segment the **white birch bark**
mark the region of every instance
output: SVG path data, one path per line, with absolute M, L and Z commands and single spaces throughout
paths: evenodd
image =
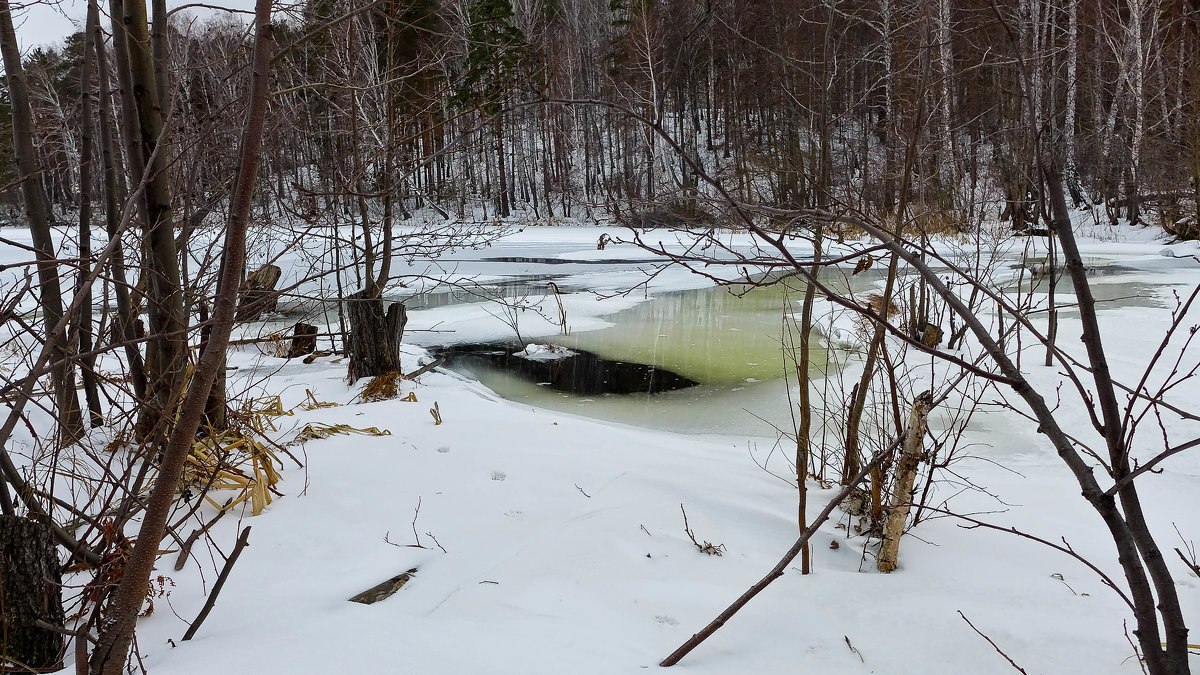
M 938 134 L 941 154 L 940 171 L 943 188 L 948 191 L 953 199 L 959 182 L 959 174 L 952 130 L 952 117 L 954 88 L 953 83 L 953 57 L 951 37 L 951 13 L 949 0 L 941 0 L 938 4 L 937 31 L 939 69 L 941 73 L 939 84 L 940 109 Z
M 1076 122 L 1076 105 L 1078 85 L 1077 69 L 1078 49 L 1078 0 L 1068 0 L 1066 11 L 1068 16 L 1066 67 L 1066 96 L 1063 129 L 1063 138 L 1067 179 L 1074 184 L 1078 184 L 1077 158 L 1075 134 Z

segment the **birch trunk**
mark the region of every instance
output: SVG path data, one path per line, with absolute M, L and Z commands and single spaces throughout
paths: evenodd
M 917 397 L 911 410 L 900 457 L 896 465 L 896 474 L 884 529 L 883 539 L 877 561 L 877 570 L 888 574 L 896 569 L 899 544 L 911 506 L 914 482 L 923 456 L 923 440 L 927 430 L 927 418 L 933 403 L 931 392 L 926 391 Z
M 1066 67 L 1066 96 L 1063 126 L 1063 140 L 1067 183 L 1076 207 L 1082 203 L 1083 197 L 1078 176 L 1075 131 L 1077 121 L 1076 106 L 1078 90 L 1078 0 L 1068 0 L 1066 11 L 1068 15 Z
M 938 61 L 940 73 L 939 84 L 940 113 L 938 133 L 941 157 L 939 177 L 943 194 L 950 209 L 956 209 L 955 191 L 959 183 L 958 168 L 952 130 L 952 117 L 954 88 L 953 83 L 953 58 L 950 27 L 951 19 L 950 0 L 940 0 L 938 7 L 937 31 L 938 49 Z

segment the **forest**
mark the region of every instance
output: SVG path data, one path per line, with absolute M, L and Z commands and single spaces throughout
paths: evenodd
M 280 480 L 308 487 L 322 459 L 288 450 L 339 434 L 374 431 L 362 447 L 404 442 L 444 454 L 438 401 L 416 427 L 379 429 L 409 401 L 461 396 L 452 344 L 509 342 L 503 358 L 560 359 L 617 309 L 709 285 L 726 295 L 783 298 L 769 335 L 786 421 L 773 423 L 770 457 L 730 458 L 705 445 L 679 452 L 751 464 L 747 486 L 782 477 L 789 501 L 772 498 L 798 540 L 777 566 L 702 631 L 664 637 L 684 644 L 659 665 L 677 663 L 788 569 L 812 573 L 814 540 L 834 533 L 863 554 L 847 570 L 904 576 L 899 542 L 930 527 L 1005 531 L 1083 566 L 1126 629 L 1093 626 L 1128 657 L 1110 672 L 1190 673 L 1200 651 L 1184 620 L 1200 611 L 1196 533 L 1200 394 L 1194 318 L 1200 226 L 1200 5 L 1191 0 L 380 0 L 257 0 L 252 10 L 140 0 L 88 0 L 77 32 L 40 46 L 18 28 L 25 8 L 0 0 L 0 42 L 5 74 L 0 106 L 0 318 L 0 529 L 4 665 L 21 672 L 202 672 L 202 661 L 142 663 L 138 634 L 165 635 L 168 550 L 204 581 L 179 582 L 203 608 L 183 641 L 198 631 L 248 545 L 241 519 L 289 509 Z M 1013 508 L 968 471 L 981 444 L 1005 444 L 994 415 L 1061 475 L 1055 500 L 1094 530 L 1078 549 L 1066 540 L 1075 523 L 1039 535 L 1033 514 L 1021 529 L 987 517 Z M 417 534 L 422 498 L 414 491 L 397 523 L 416 543 L 391 545 L 423 556 L 394 586 L 437 582 L 434 553 L 453 556 L 431 532 Z M 1023 669 L 960 611 L 974 641 L 964 667 Z M 650 374 L 630 387 L 646 396 L 712 381 L 647 360 Z M 500 261 L 548 267 L 506 286 L 480 271 Z M 855 672 L 869 663 L 844 633 L 844 662 L 820 662 L 817 672 Z M 720 558 L 730 549 L 695 536 L 684 508 L 684 551 Z M 549 267 L 612 264 L 613 278 L 552 276 Z M 462 299 L 487 331 L 442 308 L 439 292 Z M 929 672 L 930 658 L 911 651 L 887 672 Z M 277 424 L 294 414 L 316 415 L 291 436 Z M 288 369 L 318 362 L 320 387 Z M 259 671 L 309 672 L 298 658 Z M 772 651 L 753 670 L 783 673 Z M 352 405 L 395 407 L 340 419 Z M 711 587 L 733 596 L 746 573 Z M 507 444 L 534 447 L 534 441 L 493 429 Z M 728 659 L 703 672 L 748 672 Z M 556 659 L 581 663 L 581 651 L 558 647 Z M 480 670 L 469 659 L 436 672 Z M 573 444 L 602 432 L 572 427 Z M 569 479 L 571 498 L 594 497 Z M 761 574 L 767 559 L 742 561 Z

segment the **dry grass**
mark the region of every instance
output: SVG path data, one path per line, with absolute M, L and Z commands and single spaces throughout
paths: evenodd
M 902 331 L 906 322 L 904 308 L 896 302 L 895 297 L 888 304 L 885 312 L 883 305 L 883 298 L 881 294 L 873 293 L 868 295 L 865 303 L 860 303 L 886 320 L 897 320 Z M 873 335 L 875 330 L 874 323 L 870 317 L 860 314 L 855 319 L 857 333 L 865 339 Z
M 305 426 L 288 445 L 300 444 L 311 440 L 328 438 L 335 435 L 344 434 L 356 434 L 376 436 L 387 436 L 392 434 L 387 430 L 381 430 L 377 427 L 357 428 L 344 424 L 328 424 L 314 423 Z
M 398 371 L 394 371 L 374 376 L 364 388 L 359 397 L 362 402 L 377 402 L 397 398 L 399 394 L 399 382 L 402 376 Z

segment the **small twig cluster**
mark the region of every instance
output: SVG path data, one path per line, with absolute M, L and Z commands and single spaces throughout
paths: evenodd
M 411 524 L 415 544 L 400 544 L 390 540 L 390 532 L 385 533 L 384 542 L 396 547 L 403 548 L 417 548 L 427 550 L 431 548 L 421 543 L 416 525 L 422 502 L 420 496 L 414 511 L 414 515 Z M 427 531 L 425 535 L 434 541 L 435 546 L 444 553 L 449 553 L 431 532 Z
M 685 531 L 692 543 L 699 551 L 708 555 L 721 556 L 728 549 L 722 544 L 713 544 L 706 540 L 701 545 L 698 541 L 689 526 L 686 511 L 681 503 L 681 510 L 683 514 Z

